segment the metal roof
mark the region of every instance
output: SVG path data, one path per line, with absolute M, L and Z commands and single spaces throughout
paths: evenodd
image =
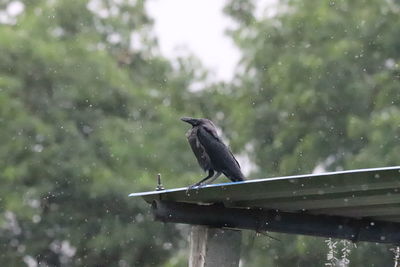
M 242 182 L 228 183 L 207 185 L 200 188 L 191 190 L 187 193 L 187 188 L 181 188 L 130 194 L 131 197 L 141 196 L 146 202 L 161 201 L 184 203 L 206 204 L 221 203 L 227 208 L 265 209 L 298 214 L 333 216 L 339 216 L 349 218 L 375 220 L 385 222 L 400 222 L 400 166 L 391 167 L 356 170 L 280 177 L 250 180 Z

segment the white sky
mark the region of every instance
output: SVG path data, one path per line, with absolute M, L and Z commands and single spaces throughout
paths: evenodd
M 230 80 L 233 75 L 234 69 L 239 59 L 240 53 L 228 36 L 225 36 L 224 32 L 232 22 L 221 12 L 227 0 L 199 0 L 195 1 L 183 0 L 152 0 L 147 2 L 147 9 L 150 15 L 155 21 L 154 29 L 159 41 L 161 52 L 169 58 L 174 58 L 175 56 L 190 52 L 200 59 L 204 66 L 215 74 L 216 79 L 225 81 Z

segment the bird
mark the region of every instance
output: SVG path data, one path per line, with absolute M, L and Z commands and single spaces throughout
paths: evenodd
M 245 179 L 238 162 L 230 150 L 222 141 L 217 132 L 214 124 L 211 120 L 204 118 L 200 118 L 182 117 L 181 120 L 191 125 L 192 127 L 186 134 L 187 139 L 194 154 L 201 168 L 206 172 L 209 172 L 207 176 L 198 182 L 188 187 L 188 190 L 202 185 L 208 180 L 209 184 L 219 177 L 222 173 L 233 182 L 245 181 Z

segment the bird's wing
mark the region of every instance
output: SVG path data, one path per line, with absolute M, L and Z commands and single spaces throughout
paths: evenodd
M 224 146 L 226 147 L 229 152 L 231 156 L 234 160 L 239 168 L 239 169 L 241 168 L 239 162 L 238 162 L 229 148 L 225 146 L 225 145 L 219 137 L 215 128 L 210 125 L 207 124 L 203 126 L 204 129 L 219 142 Z
M 232 180 L 243 180 L 243 175 L 241 172 L 239 164 L 227 146 L 222 142 L 218 136 L 215 136 L 216 131 L 210 131 L 210 127 L 199 127 L 197 134 L 199 140 L 209 157 L 212 165 L 216 171 L 222 171 L 226 176 Z
M 221 139 L 220 139 L 216 130 L 214 126 L 210 124 L 206 124 L 201 127 L 203 128 L 211 135 L 217 140 L 222 143 Z
M 229 151 L 232 157 L 235 161 L 236 163 L 239 168 L 240 170 L 241 168 L 241 167 L 239 163 L 235 157 L 234 156 L 230 149 L 228 148 Z

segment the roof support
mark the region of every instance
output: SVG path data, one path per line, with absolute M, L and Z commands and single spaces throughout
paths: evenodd
M 267 231 L 328 237 L 347 239 L 354 241 L 364 241 L 384 243 L 400 244 L 400 223 L 385 222 L 363 219 L 355 219 L 346 217 L 319 215 L 313 215 L 302 213 L 295 213 L 281 212 L 274 210 L 231 208 L 226 208 L 222 204 L 202 205 L 193 204 L 178 202 L 154 201 L 152 204 L 152 209 L 156 220 L 167 222 L 182 223 L 198 225 L 203 225 L 222 228 L 247 229 L 258 231 Z
M 192 226 L 190 237 L 190 250 L 189 267 L 239 267 L 241 239 L 241 231 L 216 228 L 211 228 L 204 226 Z

